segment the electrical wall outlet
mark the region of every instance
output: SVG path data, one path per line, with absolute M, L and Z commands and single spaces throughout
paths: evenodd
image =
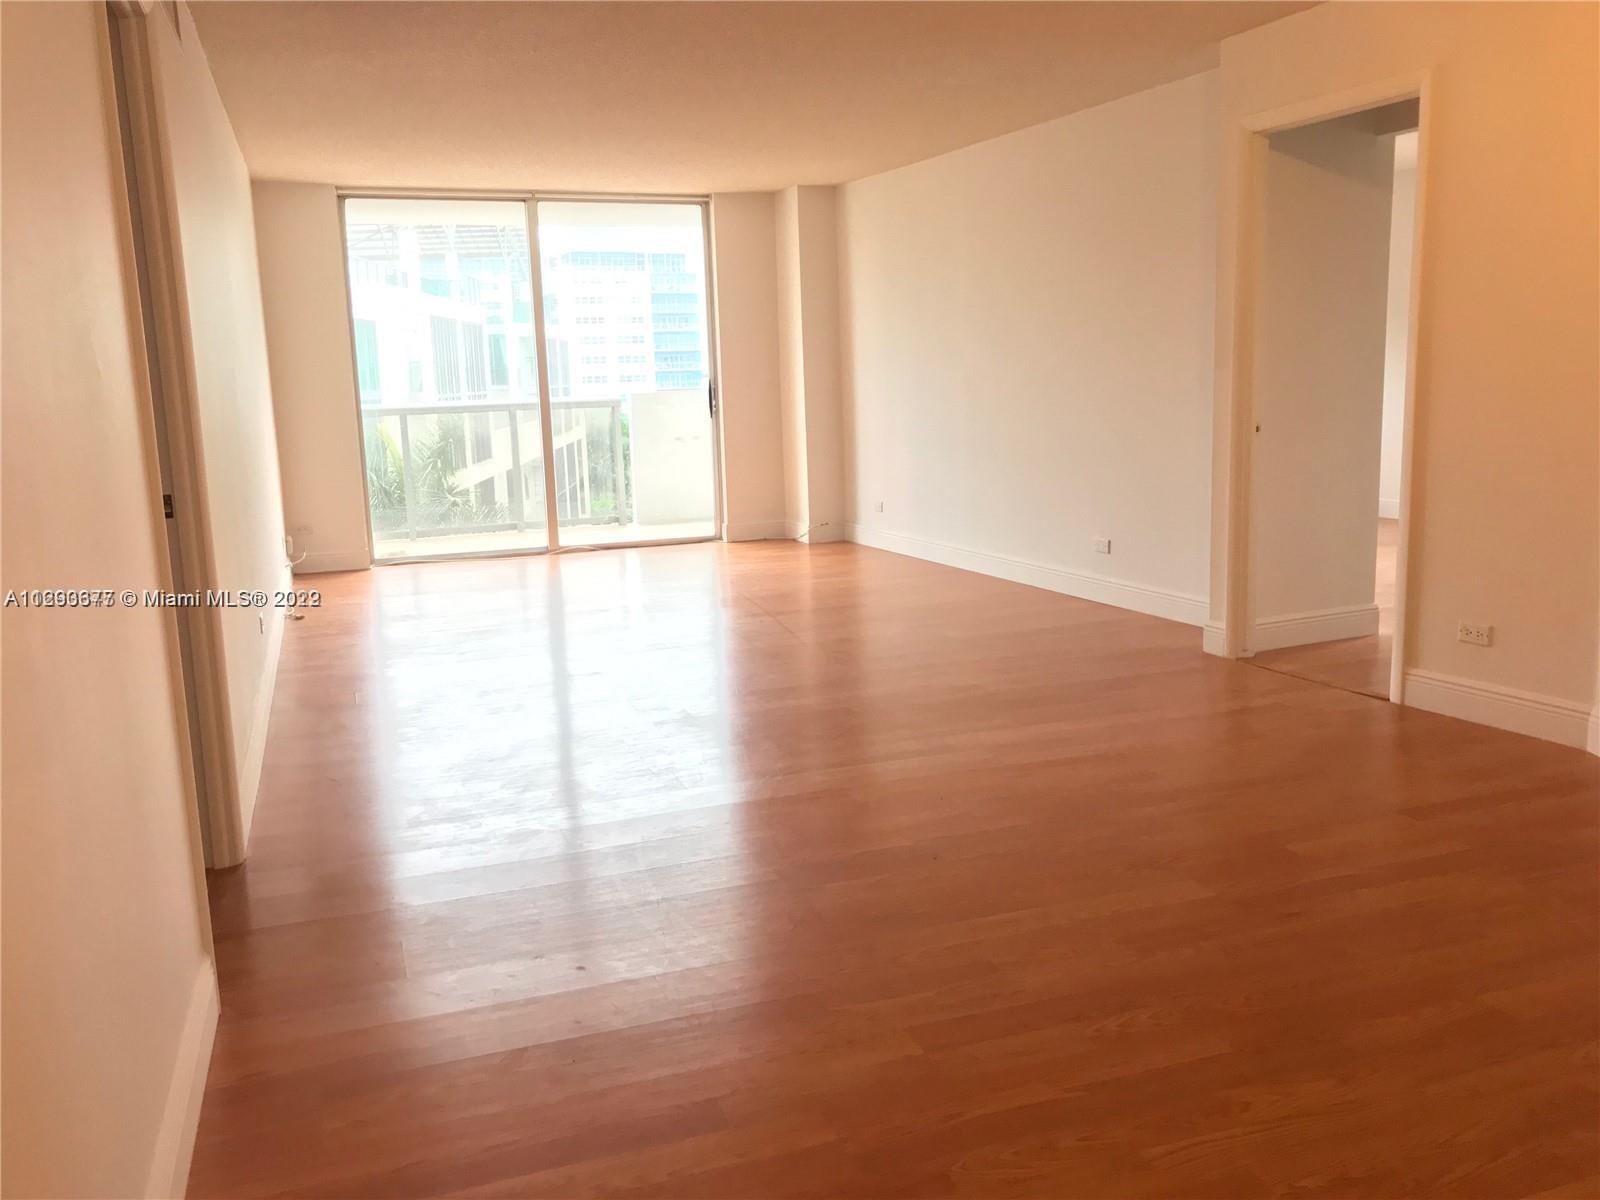
M 1460 642 L 1487 647 L 1492 645 L 1493 633 L 1493 626 L 1458 622 L 1457 638 Z
M 884 501 L 878 499 L 873 507 L 878 514 L 884 512 Z
M 1094 540 L 1094 552 L 1102 554 L 1111 554 L 1111 542 L 1109 538 L 1098 538 Z

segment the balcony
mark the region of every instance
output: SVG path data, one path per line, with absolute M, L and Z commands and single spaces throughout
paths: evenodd
M 545 548 L 548 540 L 542 440 L 536 403 L 490 402 L 417 406 L 362 406 L 368 491 L 375 557 L 388 559 Z M 714 532 L 708 447 L 693 444 L 710 438 L 702 393 L 685 390 L 605 400 L 557 400 L 551 405 L 553 482 L 560 543 L 563 547 L 708 537 Z

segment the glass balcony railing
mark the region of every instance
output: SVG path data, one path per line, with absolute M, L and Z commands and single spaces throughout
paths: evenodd
M 377 553 L 427 553 L 419 541 L 473 534 L 526 534 L 522 545 L 547 545 L 543 449 L 538 409 L 535 403 L 489 403 L 424 406 L 364 406 L 362 410 L 366 453 L 368 498 Z M 627 422 L 621 400 L 554 401 L 551 411 L 556 512 L 560 525 L 625 524 L 632 518 L 628 490 L 629 451 Z M 410 543 L 404 551 L 392 549 L 398 543 Z

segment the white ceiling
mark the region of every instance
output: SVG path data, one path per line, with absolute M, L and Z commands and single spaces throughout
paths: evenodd
M 704 192 L 844 181 L 902 165 L 1204 70 L 1216 63 L 1218 40 L 1309 6 L 1303 3 L 308 3 L 279 0 L 196 0 L 191 6 L 221 92 L 253 176 L 373 186 Z

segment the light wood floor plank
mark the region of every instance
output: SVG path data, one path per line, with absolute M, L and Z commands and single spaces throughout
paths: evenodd
M 194 1196 L 1576 1196 L 1600 1174 L 1600 765 L 1591 756 L 1202 655 L 1194 629 L 869 549 L 769 542 L 419 565 L 317 579 L 325 604 L 288 630 L 249 862 L 211 879 L 223 1012 L 191 1179 Z

